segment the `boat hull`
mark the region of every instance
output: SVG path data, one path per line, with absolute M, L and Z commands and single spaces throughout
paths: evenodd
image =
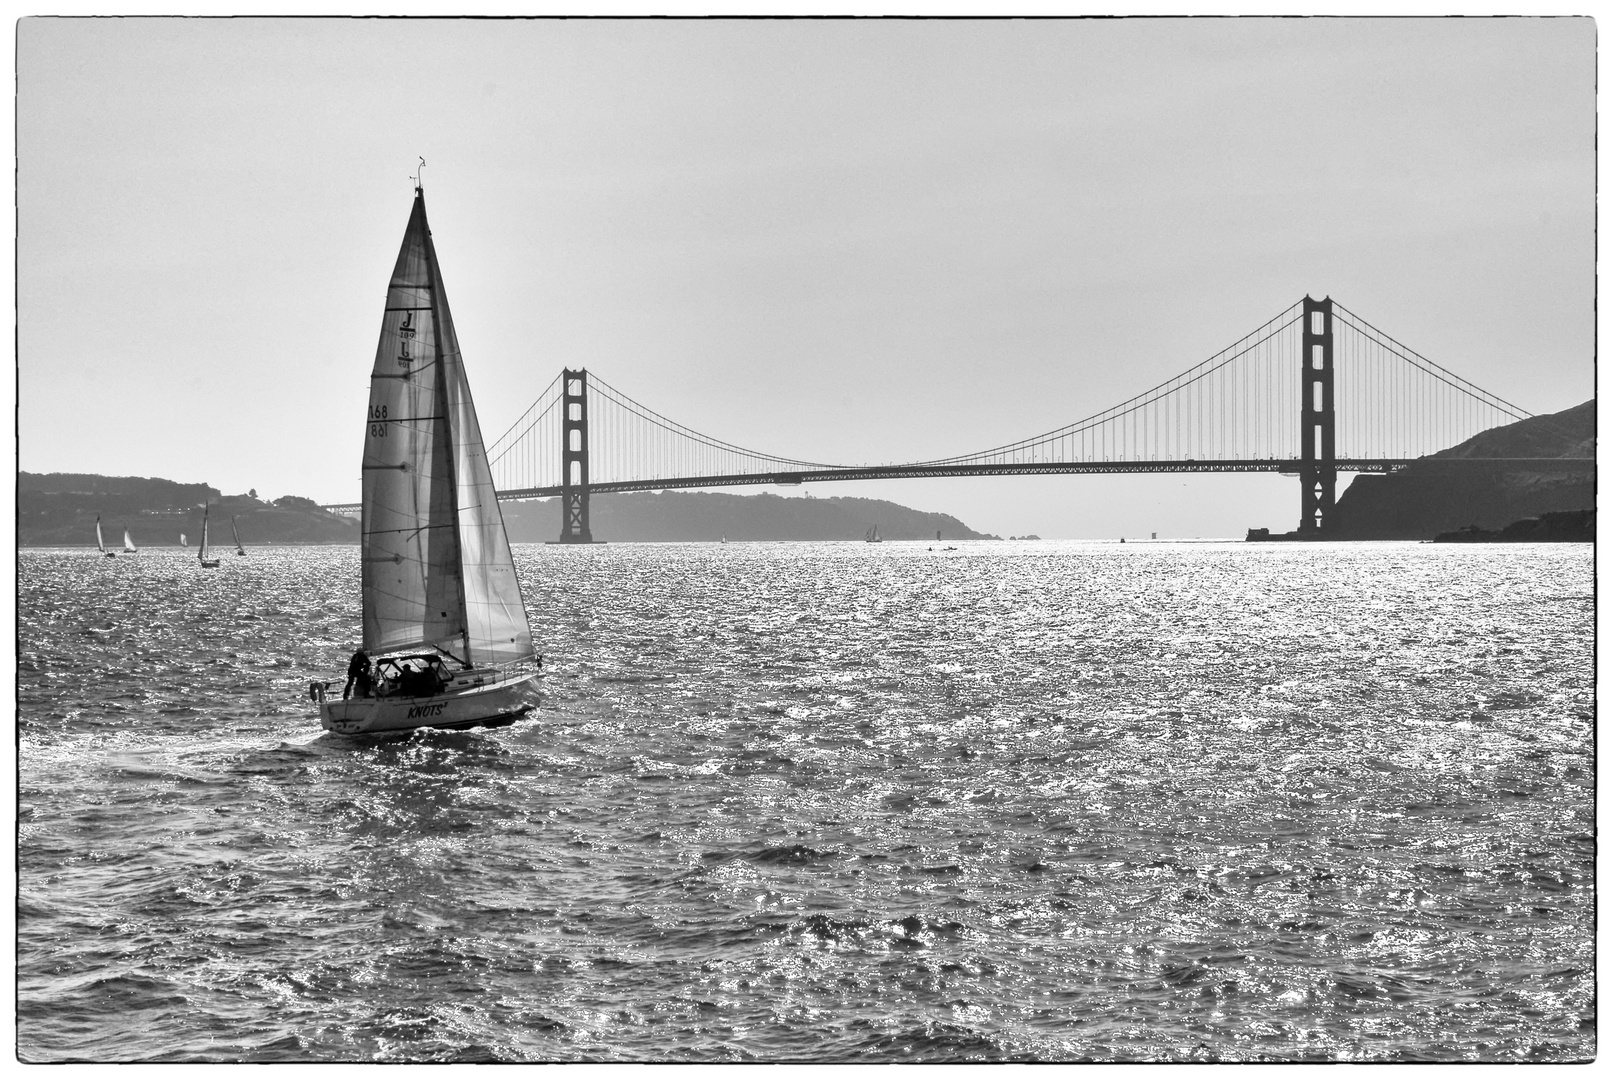
M 520 675 L 485 686 L 424 697 L 399 696 L 326 700 L 319 705 L 321 722 L 324 729 L 343 734 L 362 734 L 408 730 L 422 727 L 452 729 L 505 726 L 530 711 L 537 702 L 537 675 Z

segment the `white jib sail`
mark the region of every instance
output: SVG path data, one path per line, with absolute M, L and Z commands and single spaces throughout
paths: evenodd
M 99 551 L 104 552 L 105 548 L 104 542 L 102 536 L 101 522 L 99 517 L 96 518 L 96 530 L 97 546 Z
M 128 530 L 126 528 L 124 538 L 124 550 L 127 552 L 134 552 L 137 550 L 133 544 Z
M 531 635 L 426 219 L 423 194 L 418 193 L 390 284 L 380 339 L 372 373 L 363 462 L 362 550 L 365 648 L 371 653 L 435 647 L 473 667 L 531 658 Z

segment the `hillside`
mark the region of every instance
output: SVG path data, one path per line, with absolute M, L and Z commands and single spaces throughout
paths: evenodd
M 1501 457 L 1594 457 L 1597 407 L 1594 399 L 1562 412 L 1530 418 L 1480 433 L 1463 443 L 1427 457 L 1392 475 L 1357 475 L 1336 503 L 1334 522 L 1327 539 L 1426 539 L 1472 526 L 1482 530 L 1500 530 L 1514 522 L 1555 512 L 1590 509 L 1595 507 L 1595 472 L 1563 473 L 1506 466 L 1445 466 L 1442 462 L 1458 459 Z
M 1595 541 L 1595 509 L 1547 513 L 1540 517 L 1520 520 L 1499 531 L 1479 529 L 1471 526 L 1461 530 L 1439 534 L 1434 537 L 1435 543 L 1554 543 L 1573 542 L 1582 543 Z
M 934 540 L 938 531 L 946 540 L 995 538 L 974 531 L 950 515 L 918 511 L 888 501 L 847 497 L 783 497 L 769 493 L 746 496 L 720 493 L 665 491 L 591 496 L 590 525 L 594 539 L 609 542 L 701 541 L 860 540 L 876 524 L 883 540 Z M 545 542 L 557 539 L 562 525 L 558 498 L 526 503 L 507 503 L 502 505 L 507 531 L 512 542 Z
M 38 474 L 18 473 L 17 506 L 17 542 L 19 546 L 93 545 L 96 516 L 100 516 L 107 545 L 120 549 L 125 528 L 137 547 L 176 546 L 182 532 L 193 546 L 199 541 L 204 502 L 210 504 L 210 535 L 216 546 L 230 542 L 232 515 L 246 547 L 263 544 L 358 543 L 358 520 L 327 513 L 309 499 L 289 495 L 268 503 L 252 494 L 226 495 L 206 484 L 183 484 L 159 478 L 111 477 L 89 474 Z
M 180 534 L 186 534 L 191 545 L 198 543 L 204 502 L 211 504 L 212 541 L 218 545 L 229 541 L 232 515 L 245 545 L 358 543 L 358 519 L 330 514 L 308 499 L 289 495 L 268 503 L 254 494 L 226 495 L 206 484 L 183 484 L 158 478 L 22 473 L 18 474 L 17 537 L 19 546 L 92 545 L 96 516 L 100 516 L 107 545 L 120 548 L 125 528 L 137 547 L 177 545 Z M 594 538 L 609 542 L 756 540 L 859 540 L 876 524 L 884 540 L 926 540 L 995 539 L 974 531 L 950 515 L 913 510 L 888 501 L 845 497 L 823 498 L 666 491 L 592 496 L 589 514 Z M 545 542 L 557 539 L 561 525 L 559 499 L 501 505 L 511 542 Z

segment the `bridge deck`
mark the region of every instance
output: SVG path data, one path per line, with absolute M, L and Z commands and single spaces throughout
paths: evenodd
M 806 483 L 936 477 L 1121 473 L 1271 472 L 1298 475 L 1302 462 L 1298 459 L 1189 459 L 1174 461 L 1043 462 L 1023 464 L 915 465 L 873 466 L 765 473 L 730 474 L 601 482 L 588 484 L 589 494 L 730 486 L 794 486 Z M 1387 473 L 1398 471 L 1415 462 L 1421 467 L 1464 469 L 1484 468 L 1553 471 L 1594 470 L 1595 458 L 1429 458 L 1335 459 L 1334 466 L 1338 472 Z M 498 491 L 499 501 L 516 501 L 560 496 L 565 489 L 562 484 Z M 324 505 L 330 513 L 358 513 L 359 503 Z

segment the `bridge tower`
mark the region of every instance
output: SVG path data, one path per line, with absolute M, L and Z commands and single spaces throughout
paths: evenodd
M 589 523 L 589 478 L 587 412 L 587 369 L 564 369 L 562 375 L 562 528 L 558 543 L 593 543 Z
M 1302 389 L 1300 475 L 1302 487 L 1302 516 L 1299 533 L 1312 535 L 1326 531 L 1331 522 L 1336 493 L 1333 328 L 1331 297 L 1316 302 L 1308 294 L 1303 300 Z

